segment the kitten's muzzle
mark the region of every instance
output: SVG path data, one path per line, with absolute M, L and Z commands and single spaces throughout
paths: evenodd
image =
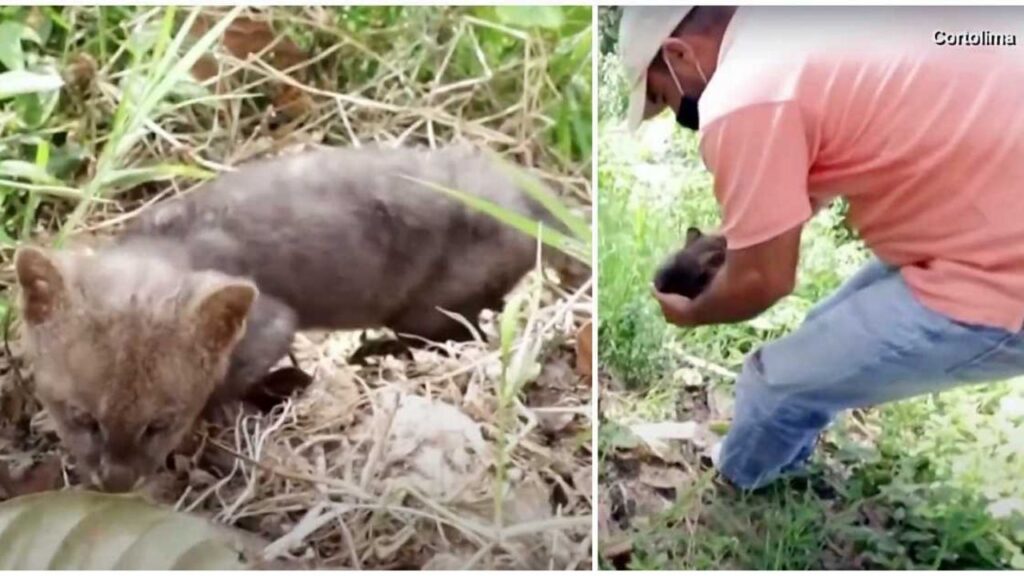
M 139 486 L 144 480 L 144 476 L 137 473 L 132 467 L 121 464 L 105 462 L 101 465 L 101 469 L 98 475 L 99 485 L 104 491 L 111 492 L 128 492 L 133 490 Z

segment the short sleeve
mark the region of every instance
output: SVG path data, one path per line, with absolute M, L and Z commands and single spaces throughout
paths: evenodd
M 748 106 L 719 117 L 704 130 L 700 145 L 705 164 L 714 177 L 714 191 L 722 210 L 722 227 L 720 231 L 727 239 L 730 249 L 741 249 L 767 241 L 808 220 L 813 214 L 807 188 L 810 161 L 807 135 L 798 104 L 790 100 Z

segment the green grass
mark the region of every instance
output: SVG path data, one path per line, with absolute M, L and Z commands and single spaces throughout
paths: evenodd
M 970 387 L 887 405 L 865 413 L 859 425 L 846 416 L 831 428 L 807 473 L 746 495 L 713 483 L 705 471 L 690 486 L 677 491 L 674 507 L 652 518 L 639 519 L 632 528 L 633 548 L 630 567 L 651 569 L 962 568 L 1024 568 L 1024 390 L 1019 384 L 1003 383 Z M 665 344 L 675 344 L 690 354 L 735 370 L 753 348 L 797 328 L 809 308 L 848 278 L 868 257 L 863 247 L 842 224 L 843 204 L 817 216 L 805 230 L 797 292 L 752 322 L 682 331 L 666 324 L 649 292 L 649 283 L 660 258 L 680 244 L 686 225 L 714 228 L 719 219 L 709 176 L 700 165 L 696 136 L 675 128 L 671 118 L 658 119 L 641 139 L 622 133 L 621 104 L 612 94 L 609 111 L 602 110 L 599 141 L 599 361 L 623 406 L 612 418 L 602 414 L 599 438 L 599 474 L 603 481 L 610 476 L 614 449 L 630 446 L 621 426 L 637 421 L 677 419 L 677 405 L 687 393 L 672 377 L 684 364 Z M 617 67 L 607 60 L 601 64 L 601 86 L 617 86 Z M 994 509 L 1015 507 L 1019 511 L 1004 516 Z

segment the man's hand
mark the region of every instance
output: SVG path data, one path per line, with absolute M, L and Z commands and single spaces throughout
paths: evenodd
M 660 292 L 653 286 L 651 286 L 652 294 L 659 303 L 664 317 L 667 322 L 680 327 L 688 327 L 697 326 L 696 321 L 692 314 L 692 300 L 686 297 L 676 294 L 664 293 Z
M 701 294 L 693 300 L 674 294 L 664 294 L 652 289 L 653 295 L 659 303 L 666 321 L 681 327 L 694 327 L 711 324 L 734 323 L 751 319 L 769 308 L 782 298 L 792 292 L 795 281 L 802 224 L 758 245 L 728 251 L 725 264 Z

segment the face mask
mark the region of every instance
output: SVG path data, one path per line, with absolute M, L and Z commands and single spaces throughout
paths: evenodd
M 685 128 L 695 131 L 699 130 L 699 122 L 698 101 L 684 94 L 676 114 L 676 120 L 679 125 Z
M 681 126 L 695 131 L 699 129 L 699 121 L 698 100 L 689 96 L 684 92 L 678 79 L 664 52 L 662 52 L 662 57 L 667 68 L 681 96 L 681 100 L 680 105 L 676 112 L 676 121 Z M 697 66 L 698 71 L 706 85 L 707 79 L 698 61 Z

